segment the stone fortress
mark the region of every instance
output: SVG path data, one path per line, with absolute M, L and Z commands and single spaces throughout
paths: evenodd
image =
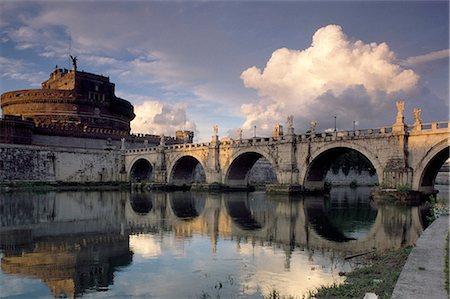
M 130 122 L 135 118 L 132 103 L 115 95 L 115 84 L 110 81 L 109 77 L 77 70 L 77 58 L 72 57 L 73 68 L 69 70 L 56 67 L 51 73 L 49 79 L 43 82 L 40 89 L 15 90 L 1 94 L 1 106 L 3 116 L 0 120 L 0 182 L 29 181 L 76 181 L 80 182 L 91 181 L 121 181 L 117 163 L 120 148 L 150 147 L 160 144 L 162 136 L 146 134 L 130 134 Z M 168 145 L 193 142 L 193 131 L 176 131 L 176 137 L 164 137 L 164 143 Z
M 115 84 L 111 82 L 108 77 L 77 70 L 76 58 L 73 58 L 73 70 L 61 69 L 56 66 L 49 79 L 41 83 L 42 89 L 20 90 L 7 92 L 1 95 L 1 105 L 3 118 L 0 122 L 0 142 L 5 143 L 34 144 L 49 144 L 41 141 L 49 141 L 50 137 L 45 139 L 37 135 L 76 137 L 109 140 L 109 144 L 114 141 L 119 141 L 123 138 L 129 143 L 145 144 L 159 144 L 161 136 L 153 135 L 130 135 L 130 123 L 135 117 L 132 104 L 126 100 L 115 96 Z M 179 131 L 176 138 L 166 138 L 165 144 L 174 144 L 193 141 L 193 133 L 189 131 Z M 95 147 L 92 142 L 91 147 Z M 60 142 L 64 139 L 59 138 Z

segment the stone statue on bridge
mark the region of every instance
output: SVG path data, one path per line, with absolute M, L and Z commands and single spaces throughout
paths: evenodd
M 287 134 L 288 136 L 292 136 L 294 134 L 293 121 L 293 115 L 289 115 L 287 118 L 286 124 L 287 126 Z
M 293 115 L 289 115 L 287 118 L 287 122 L 286 122 L 288 129 L 291 128 L 293 128 Z
M 243 131 L 240 127 L 237 131 L 238 135 L 238 140 L 242 140 L 242 137 Z
M 396 102 L 396 105 L 398 112 L 397 111 L 396 123 L 403 123 L 404 117 L 405 104 L 404 100 L 401 100 Z
M 316 127 L 317 125 L 317 121 L 314 120 L 310 122 L 310 124 L 311 132 L 315 132 Z
M 416 126 L 421 125 L 422 121 L 421 117 L 420 116 L 420 115 L 422 111 L 420 108 L 414 108 L 413 112 L 414 116 L 414 121 L 415 119 L 414 126 Z
M 218 142 L 218 125 L 214 125 L 216 126 L 213 126 L 213 132 L 212 141 L 216 143 Z
M 216 137 L 218 134 L 218 125 L 215 125 L 213 128 L 214 135 L 212 136 Z
M 165 135 L 162 133 L 160 136 L 160 146 L 165 146 Z

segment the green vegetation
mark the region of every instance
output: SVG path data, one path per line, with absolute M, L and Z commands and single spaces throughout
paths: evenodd
M 399 185 L 397 188 L 397 191 L 401 193 L 408 193 L 411 189 L 411 187 L 407 184 L 401 184 L 403 185 Z
M 427 219 L 430 223 L 437 219 L 440 215 L 445 214 L 449 214 L 449 209 L 448 202 L 438 201 L 435 195 L 430 195 L 427 201 L 430 205 L 430 210 L 427 216 Z
M 291 295 L 285 296 L 280 295 L 280 292 L 278 290 L 274 289 L 267 295 L 263 296 L 263 299 L 295 299 L 298 298 Z
M 336 175 L 339 171 L 340 168 L 346 176 L 348 174 L 351 168 L 360 172 L 366 170 L 372 175 L 376 174 L 376 171 L 369 160 L 364 156 L 358 152 L 354 151 L 350 151 L 341 155 L 335 160 L 332 163 L 330 168 Z
M 372 292 L 377 294 L 381 298 L 390 298 L 401 271 L 412 248 L 409 247 L 390 251 L 384 254 L 374 257 L 371 261 L 370 265 L 364 266 L 347 274 L 346 282 L 340 285 L 334 285 L 322 287 L 310 293 L 310 298 L 363 298 L 366 292 Z

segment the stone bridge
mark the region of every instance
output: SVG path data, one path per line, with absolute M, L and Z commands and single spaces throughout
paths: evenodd
M 423 124 L 417 115 L 415 125 L 408 127 L 404 122 L 400 109 L 395 125 L 372 129 L 318 133 L 313 130 L 304 134 L 294 134 L 294 129 L 290 126 L 286 135 L 277 138 L 225 139 L 220 140 L 216 134 L 210 143 L 184 144 L 166 146 L 162 144 L 156 147 L 152 147 L 122 150 L 122 171 L 128 181 L 182 186 L 194 183 L 194 170 L 199 165 L 203 168 L 205 175 L 205 183 L 233 187 L 244 187 L 248 185 L 248 173 L 258 159 L 264 158 L 270 162 L 276 174 L 279 190 L 294 190 L 315 191 L 324 189 L 325 177 L 333 161 L 339 156 L 345 153 L 355 151 L 364 156 L 371 164 L 377 175 L 379 185 L 389 188 L 396 188 L 402 185 L 407 185 L 413 190 L 428 194 L 433 192 L 435 178 L 439 169 L 449 157 L 449 145 L 450 137 L 449 122 L 436 122 Z

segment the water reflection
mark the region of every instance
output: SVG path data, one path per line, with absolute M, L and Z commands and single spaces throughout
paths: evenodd
M 325 202 L 323 198 L 310 199 L 306 203 L 306 207 L 308 216 L 308 220 L 313 226 L 318 234 L 328 240 L 338 242 L 346 242 L 352 240 L 356 240 L 361 238 L 367 234 L 375 221 L 377 214 L 377 208 L 372 205 L 370 201 L 370 197 L 371 191 L 369 187 L 361 187 L 357 189 L 353 189 L 344 187 L 335 187 L 330 191 L 329 198 Z
M 132 260 L 132 253 L 129 249 L 129 235 L 121 233 L 121 224 L 120 219 L 123 213 L 120 203 L 121 194 L 108 194 L 96 192 L 64 193 L 9 193 L 0 195 L 0 217 L 1 221 L 0 234 L 0 246 L 2 254 L 1 265 L 2 273 L 11 274 L 15 276 L 38 278 L 47 285 L 54 297 L 76 297 L 90 290 L 97 291 L 104 290 L 113 283 L 113 273 L 119 267 L 129 265 Z M 7 288 L 2 288 L 2 295 L 12 295 Z M 2 277 L 6 283 L 10 279 Z M 31 294 L 21 294 L 26 298 Z
M 16 296 L 25 298 L 31 295 L 78 297 L 83 296 L 168 298 L 212 296 L 257 298 L 275 288 L 290 294 L 301 296 L 306 290 L 338 280 L 338 271 L 347 271 L 353 266 L 342 258 L 348 254 L 393 248 L 413 244 L 423 230 L 424 209 L 420 207 L 404 208 L 389 206 L 376 206 L 368 200 L 369 189 L 333 189 L 328 197 L 307 196 L 303 197 L 271 196 L 261 192 L 210 194 L 206 193 L 176 192 L 169 193 L 89 192 L 11 193 L 0 194 L 0 249 L 2 254 L 0 280 L 2 284 L 0 297 Z M 42 288 L 28 278 L 36 278 L 49 288 Z M 23 285 L 14 289 L 13 285 Z

